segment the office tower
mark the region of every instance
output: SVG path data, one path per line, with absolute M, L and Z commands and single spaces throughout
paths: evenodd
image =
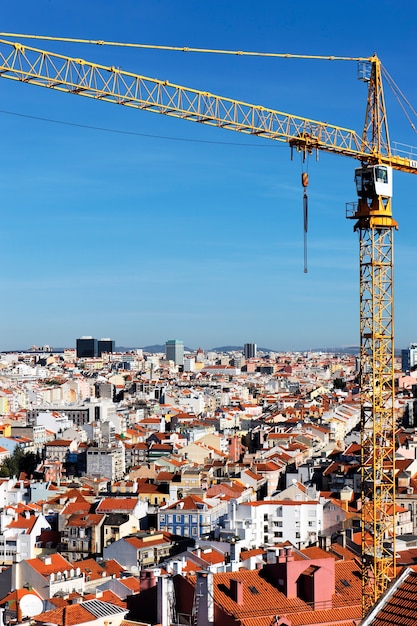
M 411 343 L 408 349 L 403 349 L 401 352 L 402 372 L 409 372 L 417 366 L 417 343 Z
M 244 346 L 244 355 L 245 359 L 257 358 L 256 357 L 257 348 L 256 344 L 252 343 L 245 343 Z
M 115 350 L 115 341 L 108 338 L 103 338 L 99 340 L 98 341 L 98 356 L 100 356 L 104 353 L 113 353 Z
M 183 341 L 179 340 L 168 340 L 165 345 L 165 349 L 166 359 L 173 361 L 177 365 L 183 365 L 184 361 L 184 345 Z
M 90 336 L 84 336 L 76 340 L 76 352 L 77 358 L 88 358 L 97 357 L 98 353 L 98 349 L 97 340 Z

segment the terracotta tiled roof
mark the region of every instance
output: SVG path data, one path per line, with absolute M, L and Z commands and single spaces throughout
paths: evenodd
M 325 551 L 320 548 L 312 546 L 313 547 L 307 547 L 302 550 L 302 554 L 308 556 L 309 559 L 311 559 L 334 558 L 334 556 Z
M 19 515 L 17 519 L 11 521 L 8 525 L 8 529 L 15 529 L 24 530 L 26 534 L 30 534 L 38 518 L 34 515 L 30 515 L 28 518 L 22 515 Z
M 132 512 L 138 503 L 138 498 L 110 498 L 105 498 L 101 501 L 96 510 L 99 513 L 121 511 Z
M 88 528 L 97 526 L 104 519 L 105 515 L 94 514 L 77 514 L 71 515 L 67 521 L 66 525 L 69 527 Z
M 90 580 L 101 579 L 104 571 L 108 575 L 112 575 L 108 572 L 106 567 L 102 567 L 99 563 L 92 558 L 79 561 L 73 562 L 73 567 L 79 567 L 84 574 L 89 576 Z
M 102 591 L 101 595 L 97 596 L 95 592 L 84 596 L 84 600 L 99 599 L 104 602 L 109 603 L 122 608 L 126 609 L 126 602 L 122 600 L 111 590 L 107 589 Z
M 113 575 L 117 578 L 120 578 L 121 574 L 124 570 L 124 569 L 116 560 L 112 559 L 107 559 L 105 562 L 105 566 L 107 574 L 109 575 Z
M 200 558 L 206 562 L 211 565 L 223 563 L 225 562 L 225 557 L 221 553 L 211 549 L 207 549 L 209 550 L 201 550 L 200 557 Z
M 189 495 L 182 499 L 167 507 L 168 510 L 172 509 L 176 510 L 176 509 L 185 511 L 194 510 L 198 509 L 198 505 L 204 505 L 208 507 L 206 508 L 211 510 L 212 506 L 208 504 L 201 498 L 195 495 Z M 177 506 L 180 504 L 182 506 Z
M 127 588 L 134 592 L 139 592 L 140 588 L 140 584 L 138 579 L 132 576 L 130 577 L 126 577 L 121 580 L 121 584 L 125 585 Z
M 364 623 L 374 626 L 414 626 L 416 623 L 417 605 L 416 601 L 417 593 L 417 573 L 408 569 L 406 569 L 400 577 L 394 582 L 386 595 L 382 597 Z
M 256 548 L 256 549 L 241 551 L 240 557 L 242 561 L 250 558 L 254 556 L 262 556 L 266 554 L 265 550 L 261 548 Z
M 297 597 L 289 598 L 276 586 L 267 579 L 262 570 L 256 570 L 222 573 L 214 575 L 214 595 L 215 603 L 225 611 L 246 626 L 270 626 L 276 615 L 282 616 L 287 615 L 291 621 L 292 626 L 301 626 L 313 624 L 334 624 L 345 623 L 351 625 L 361 617 L 361 590 L 360 567 L 355 561 L 335 562 L 335 592 L 332 598 L 332 608 L 320 610 L 313 610 L 312 606 Z M 243 602 L 239 605 L 234 599 L 230 592 L 231 580 L 237 578 L 243 583 Z M 322 550 L 317 558 L 323 558 Z
M 83 501 L 79 501 L 73 502 L 67 504 L 62 510 L 61 515 L 77 515 L 86 514 L 90 511 L 91 507 L 90 503 Z
M 26 563 L 41 575 L 44 576 L 48 576 L 52 573 L 62 572 L 66 570 L 70 571 L 73 567 L 73 565 L 58 553 L 51 553 L 48 557 L 40 558 L 36 558 L 27 560 Z
M 58 624 L 65 624 L 65 626 L 75 626 L 85 622 L 92 621 L 92 617 L 87 609 L 83 608 L 81 604 L 77 604 L 56 608 L 42 613 L 34 618 L 34 622 L 46 622 Z
M 352 550 L 337 543 L 333 543 L 330 549 L 332 554 L 333 553 L 338 559 L 343 560 L 350 560 L 356 557 L 356 555 Z
M 91 599 L 83 602 L 79 604 L 75 604 L 56 608 L 34 617 L 34 622 L 45 622 L 59 624 L 63 626 L 75 626 L 87 622 L 93 622 L 99 617 L 120 615 L 125 610 L 118 606 L 95 599 Z
M 45 444 L 46 447 L 68 447 L 72 444 L 73 440 L 61 440 L 55 439 L 57 440 L 50 441 Z

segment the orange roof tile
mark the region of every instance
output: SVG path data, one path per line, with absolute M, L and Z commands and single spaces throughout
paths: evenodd
M 99 513 L 119 511 L 128 511 L 132 512 L 138 503 L 138 498 L 134 498 L 130 497 L 128 498 L 108 497 L 110 498 L 105 498 L 101 501 L 96 510 Z
M 58 553 L 52 553 L 46 557 L 40 558 L 36 558 L 27 560 L 26 563 L 41 575 L 46 577 L 53 573 L 62 572 L 66 570 L 70 571 L 74 566 L 62 556 Z

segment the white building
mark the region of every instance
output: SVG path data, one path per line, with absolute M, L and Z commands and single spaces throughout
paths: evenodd
M 249 549 L 289 541 L 296 547 L 301 549 L 315 543 L 323 526 L 323 509 L 325 500 L 321 497 L 319 500 L 295 501 L 290 500 L 278 501 L 264 501 L 246 502 L 239 504 L 234 500 L 230 501 L 228 513 L 225 525 L 225 532 L 220 532 L 226 536 L 237 536 L 242 541 L 242 545 Z

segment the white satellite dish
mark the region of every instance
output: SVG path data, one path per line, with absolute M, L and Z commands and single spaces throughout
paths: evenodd
M 139 573 L 139 568 L 137 566 L 133 565 L 130 569 L 132 574 L 134 575 L 138 575 Z
M 21 598 L 19 602 L 19 607 L 22 613 L 22 617 L 32 617 L 39 614 L 43 612 L 43 603 L 42 599 L 38 596 L 34 594 L 28 593 Z

